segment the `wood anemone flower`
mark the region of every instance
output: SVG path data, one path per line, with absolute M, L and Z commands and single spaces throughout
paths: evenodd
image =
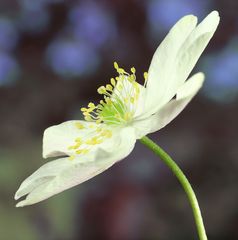
M 152 59 L 148 72 L 144 74 L 145 84 L 141 86 L 136 80 L 136 69 L 132 67 L 129 74 L 115 62 L 114 66 L 118 74 L 117 78 L 111 78 L 110 84 L 98 88 L 98 93 L 104 96 L 99 104 L 89 103 L 87 107 L 81 109 L 85 120 L 68 121 L 45 130 L 43 140 L 43 158 L 60 157 L 59 159 L 46 163 L 30 176 L 22 183 L 15 196 L 16 200 L 26 195 L 26 198 L 18 203 L 17 207 L 34 204 L 81 183 L 104 171 L 130 154 L 134 147 L 136 140 L 148 134 L 159 130 L 165 126 L 178 115 L 198 92 L 204 82 L 204 73 L 198 73 L 187 79 L 197 61 L 213 35 L 219 23 L 219 13 L 213 10 L 198 26 L 196 17 L 192 15 L 185 16 L 177 22 L 157 49 Z

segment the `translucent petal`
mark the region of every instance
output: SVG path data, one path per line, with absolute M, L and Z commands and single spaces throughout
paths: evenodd
M 140 84 L 137 82 L 132 82 L 125 78 L 120 84 L 120 82 L 116 84 L 113 94 L 112 95 L 114 99 L 117 96 L 121 99 L 128 110 L 133 112 L 134 117 L 136 117 L 139 115 L 143 114 L 145 101 L 145 87 Z M 136 94 L 136 88 L 138 88 L 138 99 L 133 103 L 132 104 L 128 98 L 132 97 L 134 98 Z M 121 88 L 119 87 L 122 86 Z
M 154 55 L 149 69 L 147 86 L 146 91 L 146 108 L 144 116 L 149 115 L 156 112 L 174 96 L 178 89 L 185 81 L 195 65 L 198 59 L 213 35 L 219 22 L 219 17 L 217 12 L 213 10 L 195 29 L 196 23 L 196 17 L 188 15 L 183 18 L 174 26 L 160 46 L 159 46 Z
M 155 102 L 158 108 L 170 100 L 176 92 L 178 85 L 175 66 L 176 60 L 177 55 L 181 47 L 195 27 L 197 23 L 197 17 L 190 15 L 188 15 L 179 20 L 169 32 L 168 34 L 159 46 L 154 54 L 149 68 L 148 74 L 147 91 L 146 101 L 148 109 L 154 108 Z
M 173 120 L 187 105 L 197 93 L 201 87 L 203 83 L 204 79 L 204 74 L 202 73 L 198 73 L 194 75 L 180 87 L 176 95 L 176 99 L 172 100 L 163 107 L 156 113 L 147 118 L 136 121 L 133 123 L 133 127 L 135 127 L 137 135 L 137 138 L 140 138 L 148 134 L 159 130 L 165 126 Z
M 25 199 L 17 204 L 18 207 L 29 205 L 39 202 L 65 190 L 81 183 L 91 178 L 104 171 L 120 160 L 126 157 L 133 149 L 136 140 L 134 130 L 133 128 L 128 127 L 126 128 L 117 129 L 114 133 L 114 137 L 109 141 L 100 147 L 97 148 L 97 150 L 84 155 L 79 155 L 73 160 L 69 160 L 68 157 L 59 159 L 49 162 L 41 167 L 23 182 L 20 187 L 15 196 L 15 200 L 27 195 Z
M 67 121 L 58 125 L 52 126 L 46 129 L 44 133 L 43 140 L 43 157 L 46 158 L 51 157 L 55 157 L 71 155 L 74 151 L 73 149 L 70 149 L 70 145 L 71 146 L 75 145 L 75 141 L 77 138 L 94 136 L 96 130 L 94 129 L 101 125 L 99 125 L 94 122 L 80 121 L 72 120 L 74 121 Z

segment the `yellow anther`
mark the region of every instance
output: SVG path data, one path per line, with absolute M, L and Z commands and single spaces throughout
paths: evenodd
M 75 143 L 76 141 L 79 145 L 79 142 L 81 145 L 83 141 L 81 141 L 83 140 L 79 137 L 75 139 Z
M 103 137 L 109 138 L 112 137 L 112 132 L 109 130 L 103 130 L 100 135 Z
M 112 91 L 113 89 L 113 87 L 109 84 L 107 84 L 106 87 L 107 90 Z
M 95 108 L 96 107 L 94 103 L 90 102 L 88 105 L 89 108 Z
M 85 116 L 84 120 L 85 119 L 87 121 L 92 121 L 92 120 L 91 116 Z
M 148 79 L 148 73 L 146 72 L 144 72 L 144 77 L 145 81 L 144 82 L 144 86 L 146 86 Z
M 133 103 L 135 102 L 135 98 L 134 97 L 130 97 L 130 102 Z
M 87 108 L 83 107 L 84 108 L 81 108 L 82 113 L 83 112 L 87 111 Z
M 89 145 L 96 145 L 102 143 L 103 141 L 101 138 L 100 140 L 98 136 L 96 136 L 92 138 L 87 140 L 85 143 Z
M 131 71 L 134 75 L 136 73 L 136 69 L 133 67 L 132 66 Z
M 103 94 L 107 91 L 106 90 L 104 86 L 102 86 L 98 88 L 97 91 L 99 94 Z
M 115 88 L 116 82 L 114 78 L 111 78 L 110 83 L 111 81 L 112 86 L 114 86 Z
M 80 149 L 76 151 L 76 154 L 85 154 L 89 152 L 89 149 Z
M 75 159 L 75 157 L 76 156 L 72 155 L 69 157 L 69 161 L 70 159 L 71 161 Z
M 78 129 L 84 129 L 85 128 L 80 122 L 76 122 L 75 125 Z
M 114 68 L 117 70 L 119 67 L 117 62 L 114 62 Z
M 144 72 L 144 79 L 147 80 L 148 78 L 148 72 Z
M 100 124 L 102 121 L 102 119 L 97 119 L 96 122 L 96 124 Z
M 95 125 L 91 124 L 90 123 L 89 128 L 91 128 L 91 129 L 95 127 Z
M 135 75 L 130 75 L 128 78 L 129 81 L 133 83 L 134 83 L 136 79 Z
M 97 106 L 89 108 L 88 109 L 88 113 L 90 113 L 94 111 L 96 107 Z
M 86 116 L 90 116 L 90 113 L 88 112 L 83 112 L 83 115 Z
M 120 75 L 121 74 L 125 73 L 125 70 L 122 68 L 118 68 L 117 71 Z
M 73 146 L 69 146 L 68 149 L 69 150 L 74 150 L 79 148 L 81 144 L 82 143 L 77 143 L 77 144 Z

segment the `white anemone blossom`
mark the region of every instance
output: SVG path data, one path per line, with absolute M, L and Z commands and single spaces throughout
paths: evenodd
M 26 198 L 18 203 L 17 207 L 34 204 L 81 183 L 99 174 L 130 154 L 134 147 L 136 140 L 150 133 L 157 131 L 165 126 L 179 114 L 191 100 L 202 86 L 204 79 L 204 73 L 198 73 L 187 79 L 198 59 L 216 30 L 219 22 L 219 13 L 213 10 L 198 26 L 196 16 L 188 15 L 180 19 L 171 30 L 154 53 L 148 72 L 144 74 L 145 82 L 143 86 L 136 82 L 135 68 L 131 68 L 131 73 L 127 72 L 114 63 L 115 68 L 118 74 L 117 78 L 111 78 L 110 84 L 98 88 L 98 93 L 104 96 L 99 104 L 89 103 L 87 108 L 80 109 L 86 120 L 78 120 L 68 121 L 45 130 L 43 140 L 43 157 L 61 157 L 56 160 L 51 161 L 42 166 L 22 183 L 15 196 L 16 200 L 26 195 Z

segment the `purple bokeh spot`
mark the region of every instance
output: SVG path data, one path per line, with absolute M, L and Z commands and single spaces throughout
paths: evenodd
M 3 85 L 7 85 L 12 83 L 17 79 L 19 72 L 19 67 L 15 59 L 13 58 L 9 55 L 5 53 L 0 53 L 0 86 Z
M 21 30 L 32 33 L 38 33 L 43 31 L 48 27 L 50 20 L 50 16 L 48 11 L 46 7 L 42 5 L 33 5 L 30 7 L 24 7 L 21 9 L 21 13 L 18 25 Z
M 222 51 L 219 53 L 206 58 L 203 60 L 202 69 L 206 74 L 207 81 L 205 81 L 205 85 L 203 91 L 206 96 L 210 98 L 219 102 L 230 102 L 237 98 L 238 92 L 238 69 L 237 65 L 238 61 L 238 47 L 234 40 Z
M 116 36 L 116 26 L 113 17 L 100 5 L 93 3 L 89 1 L 81 4 L 75 7 L 70 11 L 69 18 L 70 23 L 73 28 L 73 33 L 75 37 L 79 39 L 83 39 L 90 42 L 94 46 L 100 46 L 104 44 Z
M 65 0 L 19 0 L 19 3 L 21 7 L 22 8 L 26 10 L 36 10 L 41 9 L 45 7 L 50 4 L 63 2 Z
M 213 67 L 211 67 L 209 75 L 216 85 L 218 87 L 222 87 L 227 88 L 227 87 L 231 88 L 235 87 L 238 88 L 238 51 L 234 52 L 227 52 L 218 58 L 214 60 Z
M 97 54 L 94 49 L 90 48 L 86 43 L 82 43 L 74 41 L 59 40 L 52 43 L 49 47 L 47 53 L 47 60 L 54 72 L 64 77 L 69 78 L 85 75 L 90 75 L 96 70 L 99 63 L 99 58 Z
M 7 51 L 12 50 L 16 47 L 18 40 L 18 32 L 13 22 L 6 18 L 0 18 L 0 50 Z
M 205 11 L 206 13 L 207 1 L 203 0 L 200 1 L 194 0 L 152 0 L 148 2 L 147 12 L 148 20 L 152 30 L 155 34 L 162 31 L 167 30 L 173 26 L 179 19 L 185 15 L 189 14 L 193 14 L 199 17 L 204 14 Z

